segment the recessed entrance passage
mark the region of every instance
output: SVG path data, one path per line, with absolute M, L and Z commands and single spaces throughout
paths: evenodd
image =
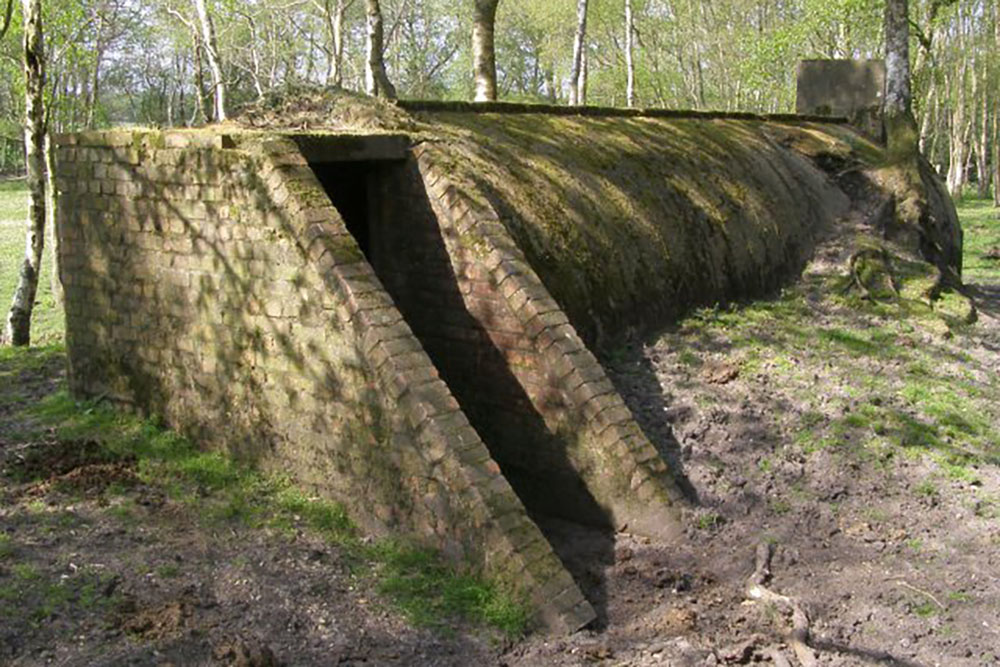
M 383 283 L 530 514 L 539 519 L 553 516 L 592 526 L 610 528 L 610 520 L 589 491 L 567 456 L 567 434 L 552 432 L 510 366 L 527 355 L 520 327 L 498 290 L 483 277 L 484 270 L 461 252 L 461 240 L 448 237 L 453 232 L 439 224 L 414 160 L 380 160 L 340 161 L 314 150 L 308 155 L 311 167 Z M 555 392 L 550 400 L 559 402 Z

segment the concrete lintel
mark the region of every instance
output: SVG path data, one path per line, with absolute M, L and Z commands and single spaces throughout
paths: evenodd
M 304 157 L 311 163 L 365 161 L 403 160 L 408 157 L 411 142 L 407 135 L 399 134 L 335 134 L 319 133 L 305 134 L 288 135 L 298 146 Z

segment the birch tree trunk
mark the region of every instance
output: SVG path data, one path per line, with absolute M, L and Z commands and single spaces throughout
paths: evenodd
M 958 74 L 957 97 L 953 107 L 950 123 L 949 150 L 949 167 L 947 177 L 947 186 L 950 193 L 955 198 L 960 197 L 966 180 L 965 175 L 965 169 L 970 123 L 966 115 L 966 87 L 967 67 L 964 60 Z
M 18 284 L 4 328 L 4 343 L 26 347 L 30 342 L 31 315 L 36 298 L 44 244 L 45 217 L 44 106 L 44 51 L 41 0 L 22 0 L 24 19 L 23 47 L 25 86 L 25 153 L 28 189 L 28 208 L 25 256 L 20 269 Z
M 908 0 L 887 0 L 885 10 L 886 72 L 886 88 L 884 114 L 889 155 L 892 160 L 906 160 L 916 157 L 918 153 L 918 129 L 912 113 L 909 50 Z
M 974 101 L 980 103 L 979 111 L 974 140 L 977 181 L 977 196 L 981 199 L 985 199 L 989 196 L 991 176 L 989 165 L 990 114 L 989 99 L 988 64 L 983 64 L 982 69 L 982 78 L 978 98 L 974 92 Z
M 577 9 L 577 27 L 574 40 L 573 57 L 570 78 L 570 93 L 569 104 L 573 106 L 583 104 L 581 91 L 586 85 L 581 83 L 584 79 L 584 67 L 583 63 L 587 24 L 588 0 L 578 0 Z
M 635 97 L 635 72 L 633 52 L 634 48 L 633 37 L 634 39 L 634 23 L 632 5 L 632 0 L 625 0 L 625 57 L 627 73 L 626 98 L 626 103 L 629 108 L 634 107 Z
M 499 0 L 474 0 L 474 10 L 472 34 L 473 68 L 475 92 L 474 100 L 478 102 L 488 102 L 497 100 L 497 83 L 494 33 L 495 29 L 495 19 Z
M 343 56 L 344 50 L 343 31 L 344 19 L 347 6 L 344 0 L 336 0 L 335 6 L 331 7 L 332 0 L 323 0 L 322 10 L 326 19 L 327 29 L 331 40 L 332 52 L 327 77 L 327 84 L 340 88 L 343 82 Z
M 386 72 L 383 54 L 383 44 L 384 34 L 383 19 L 379 0 L 366 0 L 367 20 L 366 65 L 365 72 L 366 90 L 368 95 L 396 99 L 396 91 L 389 79 Z
M 1000 108 L 993 106 L 993 132 L 993 194 L 994 206 L 1000 209 Z M 994 54 L 1000 53 L 1000 0 L 996 0 L 994 8 Z M 993 83 L 995 87 L 993 91 L 993 95 L 1000 95 L 1000 65 L 994 58 L 993 62 L 994 70 Z
M 212 79 L 213 95 L 213 114 L 215 122 L 222 122 L 227 119 L 226 110 L 226 91 L 212 18 L 206 6 L 206 0 L 193 0 L 197 12 L 202 35 L 202 42 L 204 51 L 209 67 Z

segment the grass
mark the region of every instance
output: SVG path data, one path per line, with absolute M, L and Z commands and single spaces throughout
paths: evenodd
M 62 443 L 98 442 L 100 450 L 89 455 L 101 461 L 134 461 L 141 483 L 162 489 L 170 498 L 188 506 L 209 531 L 228 525 L 239 524 L 252 529 L 269 529 L 290 533 L 305 528 L 341 549 L 362 573 L 375 577 L 377 589 L 415 624 L 448 630 L 456 619 L 498 630 L 512 637 L 523 634 L 530 619 L 530 609 L 513 591 L 473 573 L 461 572 L 433 551 L 397 541 L 369 543 L 361 538 L 342 505 L 304 494 L 287 478 L 266 475 L 219 452 L 203 452 L 190 441 L 147 420 L 113 411 L 101 403 L 74 401 L 63 389 L 28 409 L 37 433 L 52 432 Z M 108 513 L 126 524 L 133 522 L 132 507 L 109 501 Z M 111 498 L 121 491 L 111 486 L 104 493 Z M 175 576 L 170 566 L 160 576 Z M 0 553 L 12 550 L 0 542 Z
M 17 286 L 20 267 L 24 257 L 26 208 L 27 191 L 23 180 L 0 179 L 0 307 L 5 317 Z M 64 329 L 64 318 L 62 309 L 54 297 L 51 289 L 52 271 L 51 248 L 46 247 L 44 252 L 38 293 L 32 319 L 32 344 L 53 344 L 61 341 Z
M 718 353 L 739 364 L 743 376 L 772 382 L 780 386 L 784 397 L 806 408 L 788 424 L 795 447 L 807 455 L 826 449 L 851 462 L 887 470 L 896 458 L 928 456 L 947 478 L 975 482 L 978 466 L 1000 464 L 1000 406 L 995 399 L 998 385 L 991 368 L 948 339 L 964 335 L 966 325 L 945 323 L 925 304 L 903 300 L 891 303 L 870 302 L 842 292 L 832 277 L 809 277 L 771 299 L 725 308 L 702 309 L 683 320 L 668 345 L 678 365 L 690 366 Z M 1000 262 L 981 260 L 982 253 L 1000 242 L 1000 220 L 991 202 L 965 200 L 957 206 L 965 228 L 966 279 L 1000 286 Z M 711 388 L 696 389 L 694 403 L 712 405 L 720 399 Z M 769 466 L 772 462 L 765 458 L 760 467 Z M 772 412 L 784 412 L 780 404 Z
M 510 636 L 522 635 L 530 621 L 530 609 L 524 601 L 509 589 L 475 574 L 459 571 L 432 551 L 395 541 L 370 544 L 361 539 L 342 505 L 305 495 L 287 479 L 266 476 L 218 452 L 201 451 L 195 444 L 153 422 L 114 412 L 100 404 L 75 402 L 63 389 L 28 408 L 32 433 L 13 433 L 26 441 L 51 428 L 63 442 L 99 442 L 101 460 L 133 460 L 143 483 L 163 488 L 174 499 L 190 505 L 210 529 L 223 522 L 290 532 L 303 527 L 337 546 L 377 580 L 378 590 L 414 623 L 446 630 L 456 618 L 500 630 Z M 63 358 L 64 317 L 51 292 L 51 261 L 46 253 L 32 325 L 32 348 L 22 349 L 0 348 L 0 401 L 12 405 L 28 402 L 19 394 L 25 374 L 40 373 Z M 26 191 L 23 180 L 0 180 L 0 307 L 6 308 L 14 293 L 23 256 Z M 46 576 L 28 577 L 28 564 L 17 564 L 15 582 L 0 591 L 0 606 L 12 608 L 33 600 L 33 619 L 41 621 L 74 601 L 87 601 L 92 583 L 52 588 Z M 129 526 L 136 521 L 133 503 L 109 502 L 107 512 Z M 9 561 L 17 551 L 10 537 L 0 532 L 0 561 Z M 122 495 L 123 489 L 114 483 L 103 492 L 109 500 Z M 40 501 L 33 504 L 35 515 L 44 516 L 47 509 Z M 171 567 L 166 565 L 160 576 L 175 576 Z
M 112 580 L 112 575 L 90 568 L 80 568 L 71 574 L 43 570 L 30 563 L 15 563 L 10 568 L 10 575 L 0 579 L 0 621 L 11 621 L 25 619 L 34 627 L 39 627 L 53 618 L 66 613 L 73 608 L 93 610 L 110 611 L 120 602 L 120 596 L 106 593 Z
M 968 282 L 981 283 L 989 283 L 1000 286 L 1000 260 L 987 260 L 982 257 L 991 248 L 1000 246 L 1000 210 L 993 207 L 992 201 L 966 198 L 956 203 L 965 234 L 963 260 L 963 279 Z

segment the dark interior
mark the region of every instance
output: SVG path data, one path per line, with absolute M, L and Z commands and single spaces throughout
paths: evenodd
M 379 277 L 528 512 L 541 529 L 602 617 L 605 590 L 591 572 L 593 562 L 607 562 L 613 553 L 613 526 L 571 463 L 566 450 L 566 436 L 552 433 L 511 371 L 501 350 L 496 347 L 482 324 L 467 309 L 442 232 L 416 165 L 411 161 L 311 163 L 312 168 Z
M 530 513 L 538 518 L 553 516 L 579 523 L 607 527 L 610 522 L 568 460 L 564 439 L 551 432 L 509 368 L 505 358 L 478 320 L 467 310 L 441 232 L 418 171 L 411 162 L 317 162 L 311 166 L 353 236 L 488 448 Z
M 379 163 L 371 162 L 329 162 L 310 165 L 312 169 L 353 236 L 366 256 L 371 261 L 372 216 L 369 207 L 370 197 L 369 184 L 374 182 Z

